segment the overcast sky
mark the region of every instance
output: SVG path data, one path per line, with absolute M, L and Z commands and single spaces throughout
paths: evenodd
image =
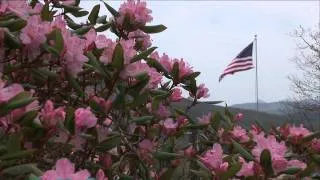
M 289 59 L 296 53 L 295 42 L 290 35 L 299 25 L 308 28 L 317 27 L 320 15 L 319 8 L 320 4 L 319 1 L 285 1 L 281 2 L 277 1 L 206 1 L 201 2 L 197 1 L 147 1 L 148 6 L 153 12 L 154 21 L 150 24 L 163 24 L 167 26 L 167 30 L 159 34 L 153 36 L 153 44 L 159 47 L 158 51 L 161 53 L 165 52 L 171 57 L 184 58 L 197 71 L 201 72 L 199 82 L 205 83 L 210 90 L 210 100 L 224 100 L 229 104 L 251 102 L 255 101 L 255 92 L 254 87 L 255 73 L 254 69 L 236 74 L 231 76 L 227 76 L 218 84 L 218 77 L 229 62 L 244 48 L 253 40 L 255 34 L 258 34 L 259 98 L 268 102 L 276 101 L 285 99 L 292 95 L 288 75 L 298 73 L 294 65 Z M 89 10 L 100 1 L 91 1 L 83 1 L 81 6 Z M 121 1 L 109 1 L 110 4 L 117 9 Z M 103 5 L 101 10 L 106 11 Z

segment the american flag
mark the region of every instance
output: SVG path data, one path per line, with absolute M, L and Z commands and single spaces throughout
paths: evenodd
M 253 49 L 253 42 L 252 42 L 235 57 L 232 61 L 226 68 L 220 76 L 219 79 L 219 83 L 226 75 L 230 74 L 233 74 L 237 72 L 244 71 L 254 68 L 252 55 Z

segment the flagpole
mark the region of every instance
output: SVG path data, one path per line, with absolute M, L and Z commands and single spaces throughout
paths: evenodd
M 255 76 L 255 84 L 256 100 L 256 111 L 259 112 L 259 104 L 258 100 L 259 102 L 258 86 L 258 65 L 257 46 L 258 48 L 257 43 L 257 35 L 254 36 L 255 48 L 255 60 L 256 66 L 255 71 L 256 69 Z

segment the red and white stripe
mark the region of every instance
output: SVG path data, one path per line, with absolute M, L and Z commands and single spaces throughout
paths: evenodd
M 254 68 L 253 62 L 252 60 L 252 56 L 248 56 L 250 57 L 241 58 L 237 58 L 232 61 L 226 68 L 223 72 L 219 79 L 219 82 L 225 76 L 229 74 L 235 74 L 233 73 L 247 70 Z

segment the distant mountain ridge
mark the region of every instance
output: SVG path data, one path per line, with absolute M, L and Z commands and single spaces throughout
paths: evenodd
M 259 111 L 268 113 L 282 115 L 286 114 L 286 110 L 291 109 L 291 107 L 287 106 L 289 105 L 284 102 L 286 101 L 270 102 L 270 103 L 262 101 L 259 101 L 258 108 L 259 106 Z M 244 103 L 240 104 L 236 104 L 231 106 L 232 107 L 241 109 L 252 110 L 256 110 L 256 103 Z

